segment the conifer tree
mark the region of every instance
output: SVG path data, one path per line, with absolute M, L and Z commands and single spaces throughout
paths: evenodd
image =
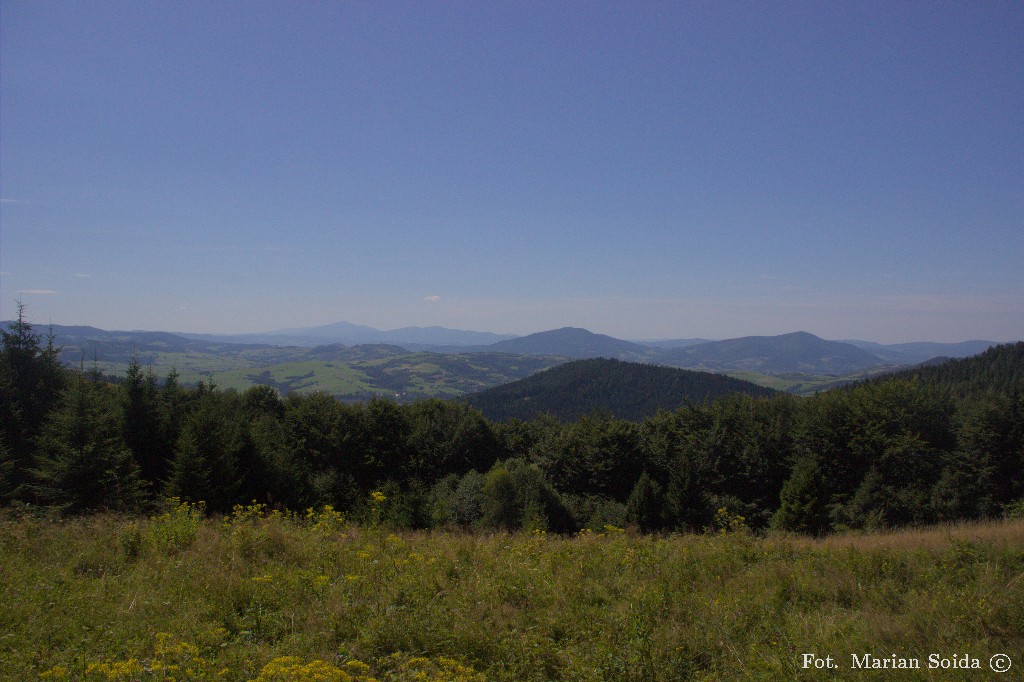
M 24 316 L 25 306 L 19 302 L 17 319 L 11 323 L 7 330 L 0 329 L 0 433 L 9 448 L 10 475 L 9 481 L 14 497 L 25 497 L 31 478 L 30 474 L 36 442 L 48 414 L 59 399 L 65 383 L 65 371 L 59 363 L 60 348 L 56 347 L 53 333 L 48 334 L 45 347 L 41 345 L 41 338 Z
M 12 496 L 14 489 L 14 480 L 15 462 L 8 447 L 4 441 L 3 434 L 0 432 L 0 504 L 4 504 L 8 502 Z
M 659 530 L 663 524 L 662 513 L 663 501 L 660 486 L 644 471 L 635 485 L 626 505 L 626 521 L 637 526 L 641 531 L 647 533 Z
M 166 447 L 161 428 L 156 381 L 152 373 L 144 373 L 137 357 L 132 355 L 125 379 L 121 386 L 120 400 L 123 418 L 123 433 L 125 441 L 139 465 L 143 479 L 154 483 L 162 480 L 166 475 L 170 448 Z
M 780 496 L 780 506 L 773 516 L 771 526 L 777 529 L 816 535 L 820 535 L 826 532 L 829 526 L 828 507 L 828 490 L 816 458 L 810 455 L 801 458 L 795 465 L 789 478 L 783 486 Z
M 243 446 L 240 417 L 231 413 L 222 394 L 205 388 L 199 398 L 198 403 L 183 421 L 165 489 L 166 494 L 194 502 L 205 502 L 208 508 L 214 511 L 228 511 L 235 502 L 239 487 L 238 455 Z
M 97 510 L 134 511 L 141 505 L 144 491 L 137 466 L 122 437 L 118 412 L 108 386 L 80 373 L 74 376 L 71 386 L 63 393 L 60 403 L 48 418 L 39 441 L 39 459 L 33 489 L 40 501 L 60 507 L 66 513 L 79 513 Z
M 665 509 L 666 521 L 669 526 L 693 532 L 700 532 L 710 523 L 712 516 L 709 494 L 702 483 L 699 469 L 690 453 L 681 453 L 677 458 L 669 474 L 669 481 L 665 493 Z
M 170 467 L 170 459 L 173 459 L 173 450 L 181 433 L 181 429 L 188 407 L 188 401 L 185 392 L 179 382 L 179 376 L 176 368 L 172 368 L 168 373 L 159 389 L 157 397 L 161 439 L 166 449 L 168 460 L 165 466 Z

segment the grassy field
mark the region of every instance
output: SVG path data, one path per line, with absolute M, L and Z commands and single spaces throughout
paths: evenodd
M 423 398 L 453 398 L 522 378 L 565 361 L 565 358 L 489 353 L 414 353 L 388 346 L 360 346 L 349 348 L 340 347 L 306 348 L 267 348 L 247 350 L 235 353 L 148 352 L 140 359 L 143 366 L 161 380 L 174 368 L 180 383 L 188 385 L 210 380 L 220 388 L 242 391 L 259 384 L 274 386 L 283 394 L 295 391 L 301 393 L 322 391 L 344 400 L 363 400 L 375 396 L 384 396 L 406 402 Z M 92 360 L 82 357 L 82 365 L 88 368 L 95 366 L 102 374 L 125 376 L 129 366 L 128 361 Z
M 100 517 L 60 520 L 6 514 L 0 521 L 0 679 L 155 680 L 761 680 L 1020 679 L 1024 665 L 1024 523 L 1018 521 L 825 539 L 754 537 L 744 532 L 697 536 L 638 536 L 615 529 L 573 536 L 402 532 L 350 525 L 330 509 L 293 518 L 248 507 L 225 519 L 204 519 L 194 508 L 178 506 L 155 518 Z M 851 654 L 918 659 L 922 669 L 900 671 L 851 669 Z M 833 658 L 836 669 L 803 668 L 804 653 Z M 988 670 L 995 654 L 1007 654 L 1015 667 L 1000 677 Z M 931 653 L 950 664 L 977 661 L 982 669 L 928 668 Z
M 343 363 L 320 361 L 306 361 L 279 364 L 266 367 L 239 369 L 215 373 L 210 377 L 216 385 L 222 388 L 232 388 L 243 391 L 255 385 L 262 384 L 270 385 L 276 388 L 284 395 L 293 392 L 305 393 L 323 391 L 340 398 L 364 397 L 372 394 L 391 395 L 385 391 L 377 390 L 369 383 L 370 379 L 361 371 Z

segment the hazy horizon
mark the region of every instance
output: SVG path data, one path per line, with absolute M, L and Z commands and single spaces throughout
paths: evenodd
M 38 333 L 45 333 L 47 325 L 66 326 L 85 326 L 113 332 L 165 332 L 175 334 L 191 334 L 215 336 L 282 335 L 292 334 L 299 335 L 308 330 L 342 324 L 349 324 L 359 327 L 367 327 L 379 332 L 385 333 L 409 329 L 423 329 L 436 327 L 459 332 L 488 332 L 498 335 L 520 337 L 538 333 L 558 330 L 572 325 L 564 325 L 521 333 L 495 331 L 438 325 L 403 325 L 391 328 L 381 328 L 345 321 L 339 321 L 322 325 L 265 329 L 255 329 L 233 332 L 213 332 L 202 330 L 188 330 L 157 328 L 125 327 L 104 327 L 93 324 L 81 323 L 64 323 L 54 320 L 44 322 L 33 320 L 26 307 L 25 317 Z M 974 341 L 986 341 L 1000 344 L 1017 342 L 1024 339 L 1001 339 L 974 337 L 969 337 L 952 340 L 918 338 L 901 341 L 883 341 L 859 336 L 839 338 L 830 338 L 805 329 L 796 329 L 776 334 L 746 334 L 730 337 L 702 337 L 678 335 L 665 337 L 645 337 L 619 336 L 592 329 L 586 330 L 596 334 L 602 334 L 623 340 L 641 343 L 656 343 L 665 341 L 699 339 L 710 341 L 721 341 L 746 337 L 768 337 L 801 332 L 810 333 L 825 340 L 842 342 L 853 341 L 878 343 L 882 345 L 894 345 L 904 343 L 962 343 Z
M 269 2 L 180 4 L 6 1 L 0 6 L 0 319 L 12 318 L 19 299 L 32 322 L 197 333 L 251 333 L 348 321 L 381 329 L 431 326 L 522 335 L 571 325 L 623 339 L 725 338 L 807 331 L 823 338 L 897 342 L 1024 339 L 1024 123 L 1024 4 L 935 5 L 930 3 L 783 4 L 402 2 L 301 4 Z

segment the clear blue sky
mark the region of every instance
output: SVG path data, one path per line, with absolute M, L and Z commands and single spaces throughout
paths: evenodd
M 806 330 L 824 337 L 900 340 L 1024 339 L 1024 2 L 283 2 L 96 2 L 4 0 L 0 7 L 0 317 L 10 319 L 20 298 L 33 322 L 179 331 L 243 332 L 349 321 L 384 328 L 433 325 L 523 334 L 569 325 L 630 339 L 743 336 Z

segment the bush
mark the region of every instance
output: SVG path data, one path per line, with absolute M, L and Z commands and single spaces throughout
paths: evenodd
M 151 518 L 151 524 L 149 530 L 157 549 L 163 552 L 173 554 L 188 548 L 195 540 L 205 515 L 205 504 L 201 501 L 197 503 L 183 502 L 178 498 L 172 497 L 165 501 L 166 510 L 163 514 Z
M 1003 517 L 1006 519 L 1024 519 L 1024 498 L 1020 498 L 1014 502 L 1009 503 L 1003 507 Z

